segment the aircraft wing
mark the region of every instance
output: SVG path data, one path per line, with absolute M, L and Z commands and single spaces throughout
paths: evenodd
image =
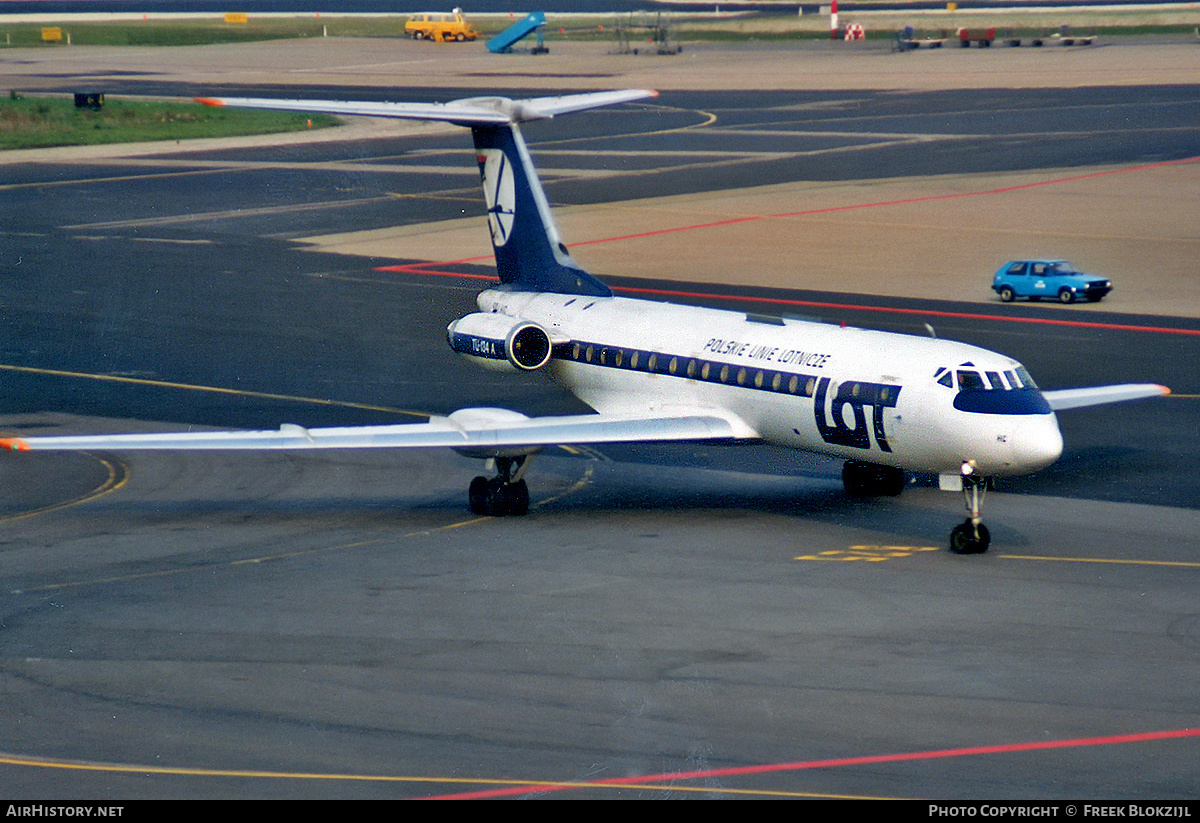
M 417 103 L 313 100 L 291 100 L 264 98 L 195 98 L 196 102 L 209 106 L 266 109 L 322 113 L 335 115 L 364 116 L 441 121 L 465 125 L 476 124 L 504 124 L 551 118 L 555 115 L 657 96 L 657 91 L 632 89 L 514 100 L 500 97 L 482 97 L 466 98 L 443 103 Z
M 249 431 L 201 431 L 135 434 L 78 435 L 17 438 L 0 438 L 0 447 L 15 451 L 56 450 L 299 450 L 345 448 L 430 448 L 447 447 L 488 456 L 489 450 L 530 449 L 555 445 L 757 438 L 756 434 L 742 421 L 715 413 L 685 413 L 638 417 L 606 415 L 575 415 L 532 418 L 506 409 L 464 409 L 445 417 L 433 417 L 426 423 L 308 429 L 288 423 L 275 430 Z
M 1137 399 L 1164 396 L 1171 393 L 1168 387 L 1156 384 L 1122 384 L 1115 385 L 1041 392 L 1052 409 L 1058 411 Z

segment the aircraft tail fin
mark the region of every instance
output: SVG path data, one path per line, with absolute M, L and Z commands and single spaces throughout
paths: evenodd
M 514 123 L 502 125 L 474 125 L 472 130 L 488 211 L 488 221 L 498 274 L 501 282 L 522 290 L 603 296 L 612 295 L 607 286 L 580 268 L 570 255 L 562 240 L 518 126 Z
M 516 100 L 500 97 L 475 97 L 439 104 L 282 100 L 255 98 L 197 98 L 197 102 L 212 105 L 443 121 L 471 127 L 482 178 L 497 269 L 501 282 L 521 290 L 609 296 L 609 288 L 575 264 L 561 239 L 544 192 L 518 126 L 520 122 L 551 118 L 555 115 L 657 96 L 650 90 L 624 90 Z

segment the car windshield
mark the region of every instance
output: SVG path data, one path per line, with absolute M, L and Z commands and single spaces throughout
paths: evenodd
M 1051 264 L 1051 269 L 1055 274 L 1059 274 L 1063 275 L 1079 273 L 1069 262 L 1062 261 Z

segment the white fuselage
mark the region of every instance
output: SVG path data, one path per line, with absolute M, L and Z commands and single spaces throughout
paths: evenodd
M 1050 465 L 1061 454 L 1062 440 L 1057 421 L 1017 360 L 954 341 L 631 299 L 527 292 L 498 288 L 479 295 L 479 310 L 539 324 L 555 342 L 554 355 L 544 367 L 547 374 L 601 414 L 638 416 L 710 410 L 738 421 L 746 430 L 740 433 L 782 446 L 919 471 L 954 473 L 968 460 L 984 475 L 1026 474 Z M 971 400 L 969 411 L 956 408 L 956 396 L 968 388 Z

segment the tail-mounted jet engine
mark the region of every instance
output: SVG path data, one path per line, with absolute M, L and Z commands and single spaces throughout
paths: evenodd
M 447 329 L 448 343 L 452 349 L 484 367 L 504 371 L 518 370 L 531 371 L 543 367 L 552 357 L 553 343 L 547 330 L 535 322 L 517 320 L 504 314 L 476 312 L 450 323 Z

